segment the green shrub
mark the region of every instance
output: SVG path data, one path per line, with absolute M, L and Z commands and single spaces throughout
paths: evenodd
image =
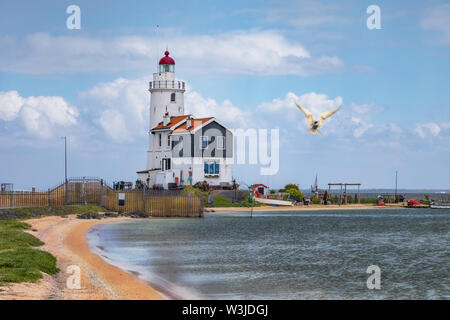
M 314 204 L 320 204 L 320 198 L 316 196 L 314 196 L 313 198 L 312 196 L 311 202 Z
M 286 191 L 292 189 L 299 190 L 298 186 L 295 184 L 288 184 L 284 187 L 284 191 L 285 189 Z
M 303 195 L 301 191 L 297 188 L 286 189 L 286 193 L 289 194 L 289 197 L 296 200 L 297 201 L 301 201 L 303 199 Z
M 201 190 L 192 186 L 186 186 L 181 192 L 182 195 L 201 196 L 203 194 Z

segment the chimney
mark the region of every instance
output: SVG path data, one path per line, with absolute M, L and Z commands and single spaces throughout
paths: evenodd
M 166 112 L 163 118 L 163 125 L 166 126 L 167 126 L 170 121 L 169 113 L 167 112 Z
M 192 120 L 191 115 L 189 115 L 186 121 L 186 129 L 189 129 L 192 125 Z

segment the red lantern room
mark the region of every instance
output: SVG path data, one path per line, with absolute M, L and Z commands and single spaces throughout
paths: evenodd
M 170 57 L 169 56 L 169 52 L 167 51 L 164 52 L 165 56 L 159 60 L 159 71 L 160 73 L 165 72 L 175 72 L 175 60 Z

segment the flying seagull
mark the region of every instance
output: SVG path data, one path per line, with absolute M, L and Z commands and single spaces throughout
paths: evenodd
M 322 135 L 320 131 L 318 129 L 322 127 L 324 121 L 335 113 L 340 109 L 340 107 L 334 110 L 320 114 L 319 119 L 318 121 L 315 121 L 311 112 L 297 103 L 296 102 L 297 107 L 303 112 L 307 120 L 308 126 L 312 127 L 305 132 L 309 132 L 313 134 L 317 134 Z

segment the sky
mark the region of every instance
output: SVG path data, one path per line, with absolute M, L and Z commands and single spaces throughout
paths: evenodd
M 263 183 L 277 189 L 291 182 L 308 189 L 318 174 L 319 186 L 324 187 L 330 182 L 360 182 L 363 188 L 393 188 L 397 170 L 399 188 L 450 189 L 450 103 L 448 96 L 450 85 L 450 1 L 349 1 L 140 1 L 16 1 L 0 2 L 0 183 L 13 182 L 16 189 L 49 188 L 64 180 L 64 141 L 60 136 L 68 136 L 68 176 L 94 176 L 109 180 L 137 180 L 136 171 L 145 169 L 148 131 L 149 82 L 166 47 L 176 62 L 176 78 L 186 81 L 185 110 L 195 116 L 214 116 L 231 129 L 279 129 L 279 169 L 276 175 L 260 175 L 260 164 L 234 164 L 234 176 L 239 183 Z M 294 103 L 299 102 L 317 117 L 321 113 L 340 106 L 339 111 L 324 123 L 321 136 L 308 134 L 305 118 Z M 65 10 L 72 4 L 80 7 L 80 29 L 68 29 L 65 22 L 71 14 Z M 380 10 L 380 29 L 368 29 L 369 5 L 377 5 Z

